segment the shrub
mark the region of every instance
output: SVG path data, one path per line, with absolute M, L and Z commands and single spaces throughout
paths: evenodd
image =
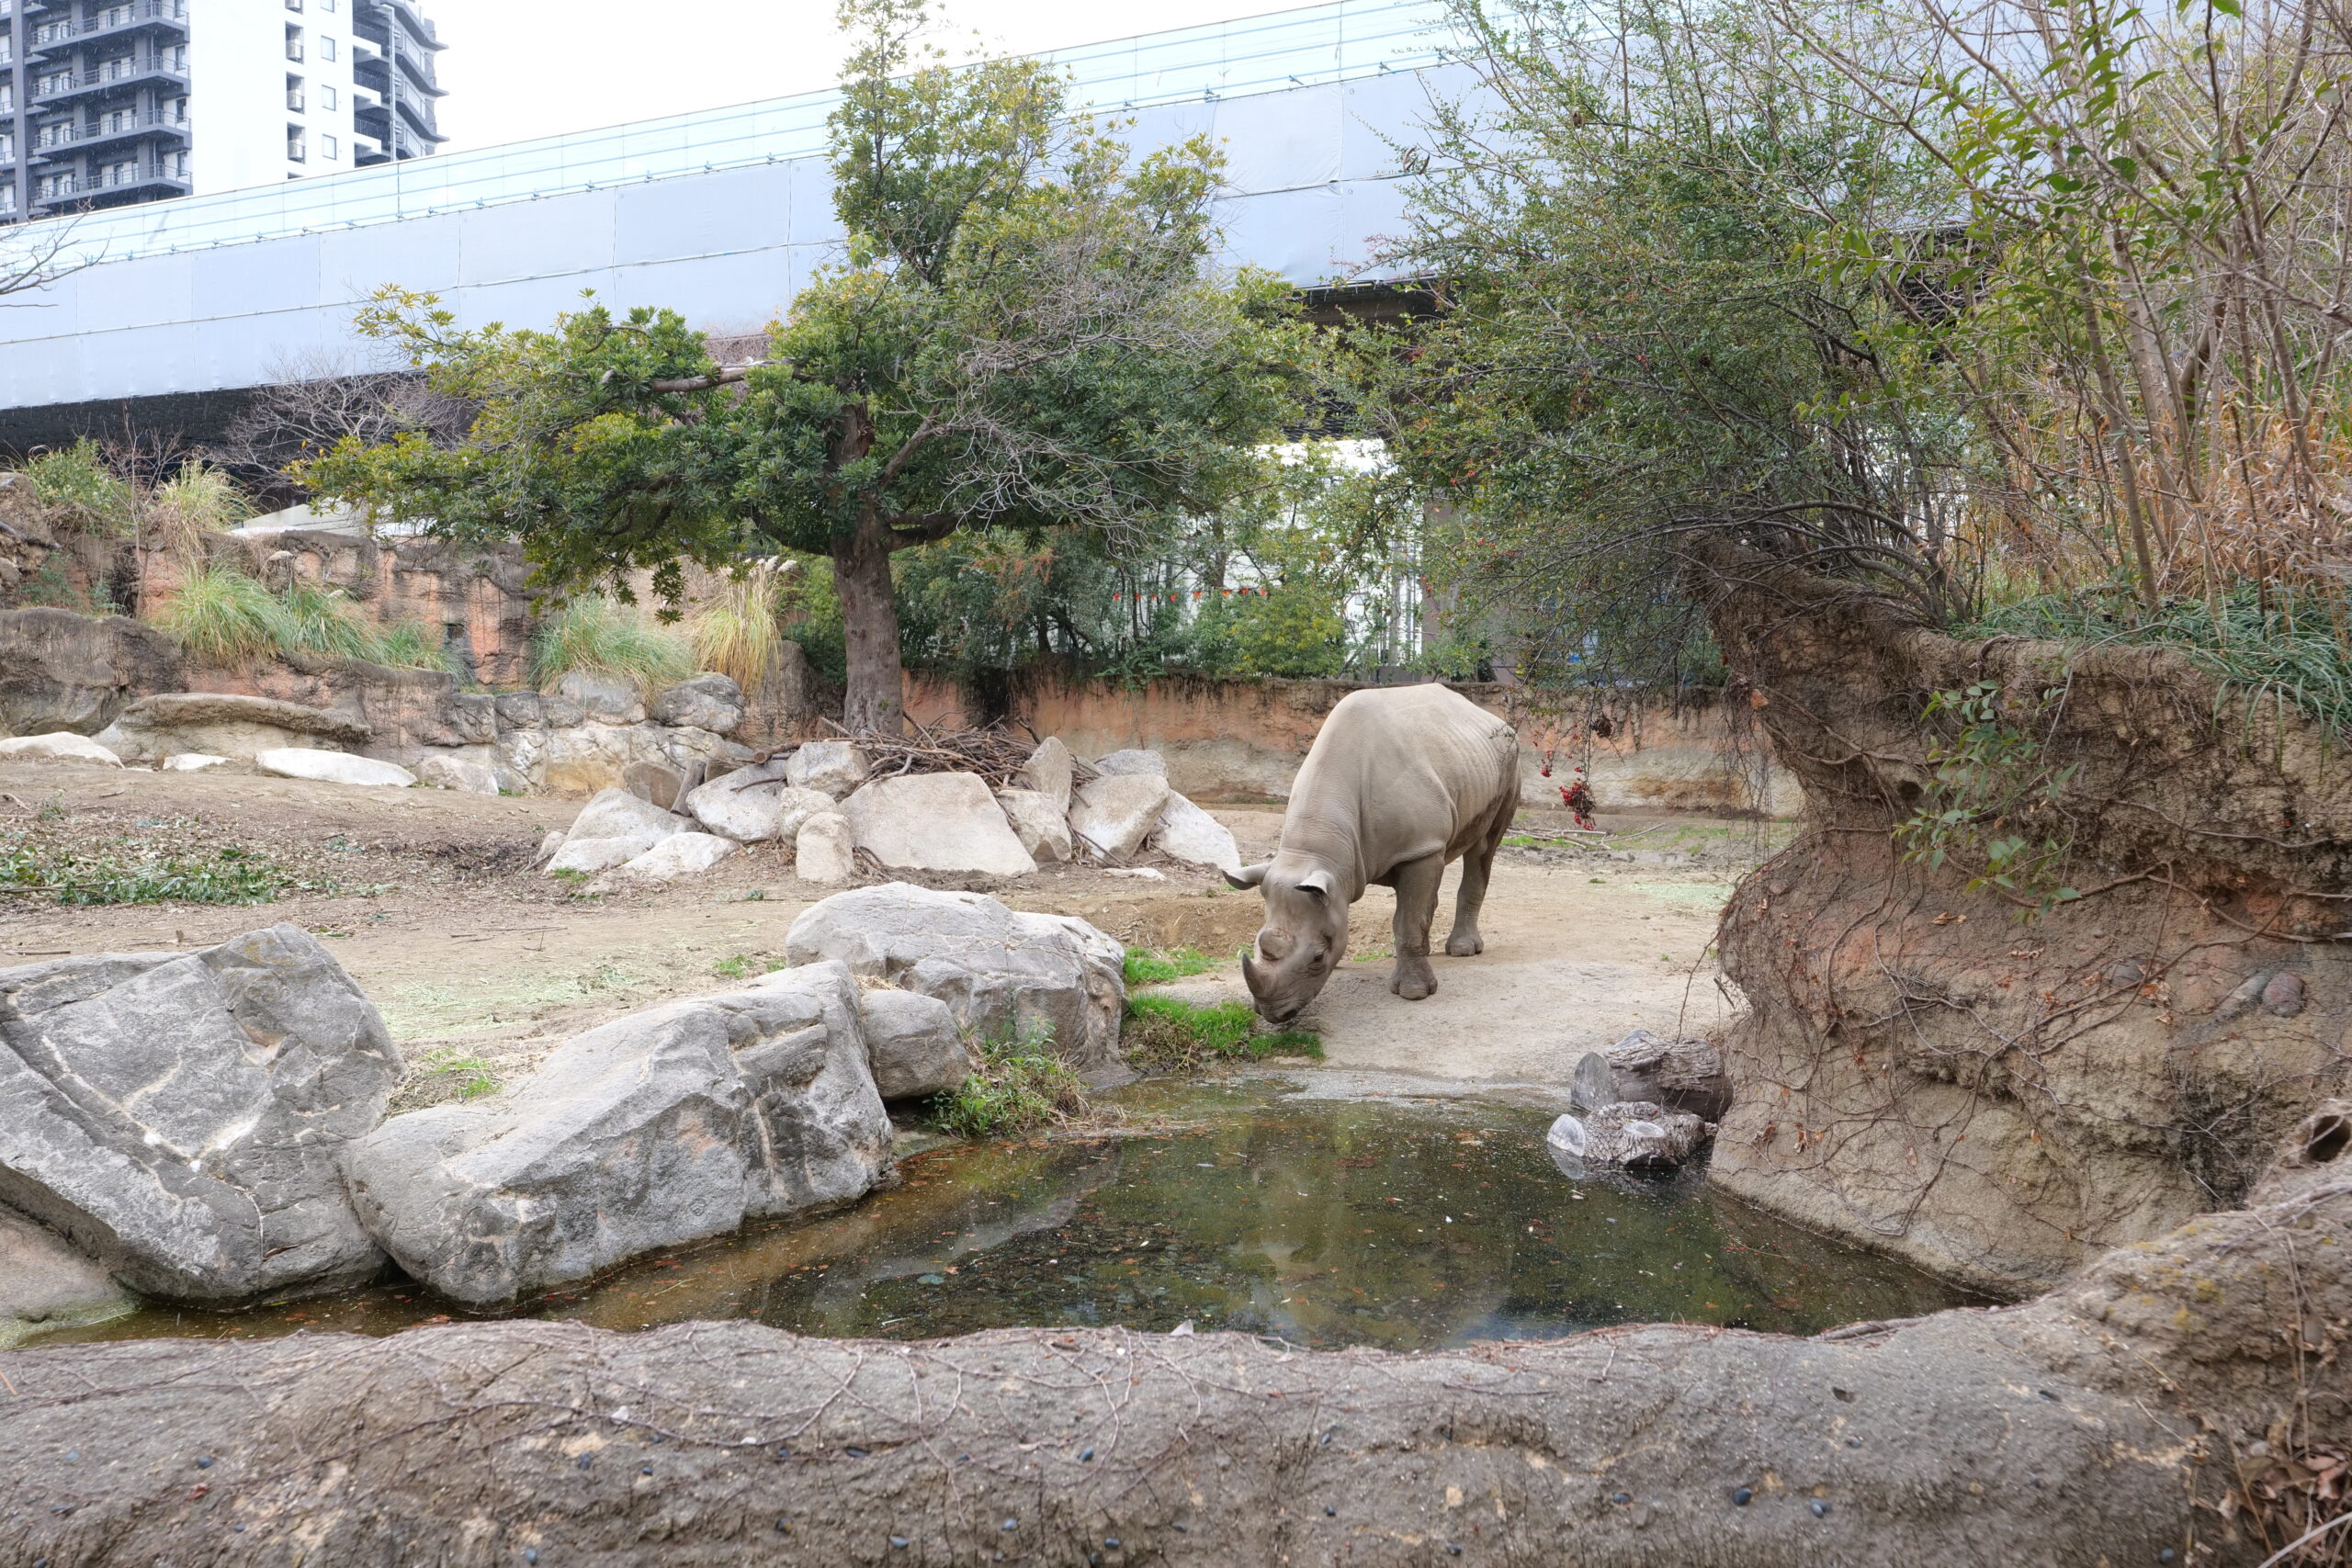
M 931 1100 L 931 1118 L 944 1129 L 971 1137 L 1011 1135 L 1083 1112 L 1087 1103 L 1084 1087 L 1075 1071 L 1052 1052 L 1053 1033 L 1050 1023 L 1025 1024 L 1013 1034 L 974 1043 L 978 1064 L 961 1086 Z
M 25 469 L 37 499 L 45 505 L 72 513 L 85 532 L 122 535 L 135 527 L 139 510 L 136 488 L 107 468 L 96 444 L 85 437 L 71 447 L 41 454 L 28 461 Z
M 156 623 L 178 641 L 188 655 L 201 662 L 234 664 L 279 649 L 282 627 L 278 604 L 256 580 L 229 567 L 206 564 L 192 570 L 178 590 L 155 616 Z
M 229 905 L 266 904 L 297 882 L 265 856 L 229 846 L 209 855 L 119 857 L 105 851 L 80 854 L 37 845 L 17 834 L 0 840 L 0 887 L 50 895 L 62 904 L 76 906 L 153 903 L 174 901 Z
M 544 690 L 572 671 L 605 674 L 631 682 L 647 691 L 688 678 L 695 671 L 693 657 L 684 637 L 659 626 L 636 609 L 602 594 L 571 599 L 543 620 L 534 645 L 532 671 L 534 681 Z
M 1292 1030 L 1259 1034 L 1254 1010 L 1240 1001 L 1202 1007 L 1169 998 L 1147 997 L 1132 999 L 1121 1042 L 1129 1065 L 1148 1071 L 1185 1071 L 1220 1061 L 1253 1061 L 1275 1055 L 1321 1058 L 1320 1037 L 1309 1032 Z

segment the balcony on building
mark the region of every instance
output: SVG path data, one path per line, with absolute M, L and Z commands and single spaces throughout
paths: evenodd
M 69 15 L 36 25 L 30 32 L 30 54 L 43 54 L 66 50 L 89 40 L 155 33 L 165 37 L 185 39 L 187 34 L 187 0 L 128 0 L 102 8 L 78 26 Z

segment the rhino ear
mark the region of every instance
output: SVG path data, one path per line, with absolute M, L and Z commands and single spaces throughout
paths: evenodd
M 1238 871 L 1226 871 L 1223 875 L 1230 886 L 1240 891 L 1256 887 L 1262 884 L 1272 863 L 1268 862 L 1243 868 Z
M 1298 887 L 1319 899 L 1328 900 L 1335 888 L 1335 879 L 1328 869 L 1318 868 L 1302 875 L 1297 884 Z

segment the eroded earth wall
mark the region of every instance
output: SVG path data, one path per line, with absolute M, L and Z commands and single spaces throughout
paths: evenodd
M 1708 562 L 1712 614 L 1744 698 L 1805 792 L 1800 840 L 1741 885 L 1722 921 L 1722 961 L 1749 1005 L 1725 1043 L 1737 1096 L 1715 1146 L 1713 1179 L 1740 1196 L 1820 1231 L 1883 1247 L 1946 1275 L 2001 1294 L 2047 1288 L 2107 1247 L 2139 1242 L 2243 1198 L 2278 1132 L 2346 1083 L 2352 993 L 2352 743 L 2290 706 L 2230 689 L 2167 649 L 1996 639 L 1963 642 L 1919 627 L 1886 601 L 1723 550 Z M 2009 818 L 1962 827 L 1939 868 L 1907 856 L 1896 825 L 1951 803 L 1928 749 L 1955 743 L 1954 722 L 1925 716 L 1930 694 L 1991 685 L 1999 716 L 1972 755 L 2008 780 Z M 1984 886 L 1986 840 L 2007 837 L 2072 845 L 2063 880 L 2082 896 L 2037 914 L 2044 887 Z M 2028 742 L 2005 753 L 1996 730 Z

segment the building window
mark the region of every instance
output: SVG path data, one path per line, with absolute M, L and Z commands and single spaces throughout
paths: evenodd
M 169 154 L 168 172 L 172 178 L 184 182 L 190 180 L 190 153 L 183 149 Z
M 300 28 L 288 24 L 285 29 L 285 47 L 286 58 L 290 61 L 300 62 L 305 59 L 303 33 Z
M 326 161 L 337 161 L 339 157 L 338 139 L 334 135 L 326 134 L 322 136 L 322 158 Z
M 293 162 L 305 162 L 307 157 L 306 147 L 306 136 L 304 128 L 299 125 L 288 125 L 287 130 L 287 158 Z
M 13 112 L 15 108 L 14 81 L 0 81 L 0 112 Z
M 34 133 L 34 147 L 40 149 L 51 148 L 68 144 L 75 139 L 74 121 L 64 120 L 38 125 Z
M 102 116 L 98 124 L 103 133 L 113 134 L 135 129 L 139 121 L 138 111 L 134 108 L 118 108 Z
M 139 167 L 135 159 L 112 163 L 103 166 L 98 183 L 104 186 L 117 186 L 138 183 Z
M 322 84 L 322 109 L 330 112 L 334 111 L 338 107 L 338 97 L 337 89 L 332 85 Z
M 0 163 L 7 163 L 14 162 L 16 157 L 15 135 L 13 130 L 0 130 Z
M 44 202 L 74 194 L 74 177 L 70 172 L 41 176 L 37 183 L 37 197 Z
M 128 54 L 106 61 L 100 65 L 98 73 L 99 80 L 107 82 L 124 80 L 137 74 L 136 58 Z
M 285 8 L 291 12 L 300 12 L 304 8 L 303 0 L 285 0 Z
M 103 29 L 126 25 L 133 19 L 133 7 L 128 5 L 118 5 L 105 9 L 97 18 L 97 26 Z
M 321 38 L 320 44 L 322 59 L 332 62 L 337 59 L 338 41 L 334 37 L 328 35 Z
M 12 183 L 0 185 L 0 213 L 13 213 L 17 208 L 17 186 Z
M 69 91 L 74 85 L 74 73 L 70 70 L 41 76 L 38 83 L 38 96 L 47 96 Z
M 165 117 L 169 123 L 179 126 L 187 125 L 188 118 L 188 98 L 185 96 L 178 96 L 168 101 L 165 107 Z
M 337 9 L 337 0 L 319 0 L 320 9 L 324 12 L 333 13 Z
M 302 112 L 305 107 L 304 79 L 300 75 L 288 74 L 286 78 L 286 107 L 292 112 Z
M 187 68 L 187 49 L 186 44 L 175 44 L 165 58 L 166 68 L 175 73 L 186 74 Z

